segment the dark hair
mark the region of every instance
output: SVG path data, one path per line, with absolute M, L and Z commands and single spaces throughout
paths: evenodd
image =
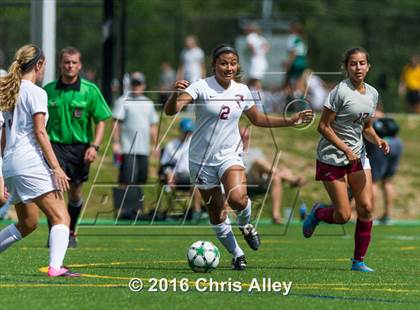
M 59 62 L 61 62 L 64 54 L 68 54 L 73 55 L 78 54 L 80 62 L 82 61 L 82 56 L 80 50 L 72 46 L 69 46 L 62 48 L 59 54 Z
M 230 45 L 226 44 L 221 44 L 214 49 L 212 55 L 212 63 L 214 64 L 216 60 L 221 54 L 226 53 L 232 53 L 236 55 L 239 62 L 239 55 L 236 49 Z
M 365 54 L 367 62 L 369 63 L 369 55 L 367 51 L 362 47 L 355 47 L 346 51 L 343 57 L 342 66 L 343 64 L 344 69 L 346 69 L 351 55 L 358 53 L 362 53 Z

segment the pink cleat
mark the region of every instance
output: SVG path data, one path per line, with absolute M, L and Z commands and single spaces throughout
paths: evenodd
M 60 276 L 67 277 L 79 277 L 80 275 L 79 273 L 75 273 L 64 267 L 59 268 L 61 269 L 56 269 L 50 266 L 49 265 L 48 272 L 48 276 L 51 277 L 56 277 Z

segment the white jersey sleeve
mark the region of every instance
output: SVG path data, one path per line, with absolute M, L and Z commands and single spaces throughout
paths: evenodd
M 245 86 L 246 89 L 244 91 L 245 95 L 244 102 L 244 106 L 243 110 L 246 111 L 253 107 L 255 104 L 255 102 L 254 97 L 253 97 L 251 92 L 247 86 Z
M 45 91 L 41 88 L 33 88 L 33 90 L 37 91 L 37 94 L 33 96 L 28 96 L 27 98 L 27 102 L 31 115 L 37 114 L 38 113 L 42 113 L 47 114 L 48 110 L 47 101 L 48 103 L 48 97 Z
M 202 80 L 197 80 L 199 81 L 194 82 L 187 87 L 184 91 L 185 92 L 191 96 L 194 101 L 198 99 L 199 99 L 200 95 L 202 91 L 203 86 L 202 84 Z
M 328 95 L 324 104 L 324 108 L 325 107 L 334 112 L 338 112 L 342 104 L 342 100 L 340 97 L 340 91 L 339 93 L 340 87 L 340 82 Z

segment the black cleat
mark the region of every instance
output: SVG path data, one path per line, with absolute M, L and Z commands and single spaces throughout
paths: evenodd
M 260 246 L 260 238 L 258 233 L 252 224 L 247 224 L 242 228 L 240 228 L 241 231 L 244 237 L 244 238 L 252 250 L 253 249 L 255 252 Z
M 77 238 L 75 234 L 70 234 L 69 239 L 68 248 L 77 248 Z
M 232 268 L 233 270 L 237 270 L 241 271 L 246 269 L 246 263 L 247 263 L 244 255 L 237 257 L 232 259 Z

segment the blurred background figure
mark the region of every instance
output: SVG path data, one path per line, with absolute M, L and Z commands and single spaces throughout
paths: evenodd
M 97 83 L 97 75 L 96 70 L 92 68 L 89 68 L 85 70 L 84 74 L 84 78 L 94 83 Z
M 168 61 L 163 61 L 161 64 L 160 68 L 159 85 L 159 101 L 162 106 L 163 106 L 169 97 L 170 96 L 170 92 L 172 89 L 173 83 L 175 82 L 176 78 L 176 72 Z
M 382 190 L 383 191 L 384 211 L 378 222 L 386 225 L 391 223 L 392 212 L 394 203 L 395 193 L 393 181 L 393 178 L 397 171 L 403 150 L 403 144 L 400 138 L 398 137 L 399 127 L 393 118 L 386 117 L 383 112 L 381 105 L 376 111 L 373 126 L 378 136 L 387 141 L 390 147 L 390 152 L 388 155 L 384 155 L 382 150 L 377 146 L 366 141 L 366 150 L 371 166 L 373 185 L 373 201 L 372 205 L 376 208 Z
M 420 55 L 417 54 L 412 56 L 409 64 L 405 65 L 401 74 L 400 82 L 399 87 L 399 93 L 401 97 L 405 94 L 409 112 L 420 114 Z
M 195 222 L 199 221 L 202 215 L 201 208 L 201 197 L 198 189 L 194 189 L 190 180 L 189 161 L 189 147 L 192 135 L 195 125 L 192 119 L 188 118 L 184 118 L 180 120 L 179 129 L 179 137 L 168 142 L 162 151 L 162 155 L 160 161 L 159 178 L 173 190 L 190 191 L 193 197 L 193 203 L 191 213 L 191 220 Z
M 306 94 L 305 98 L 309 101 L 313 110 L 317 111 L 321 111 L 326 98 L 328 94 L 327 88 L 323 80 L 317 75 L 313 73 L 310 69 L 306 69 L 303 74 L 302 84 L 303 88 L 301 91 L 304 94 Z
M 5 56 L 3 50 L 0 49 L 0 77 L 7 75 L 7 71 L 3 68 L 5 68 Z
M 205 61 L 205 56 L 203 50 L 199 46 L 197 38 L 192 35 L 190 35 L 185 38 L 185 47 L 181 53 L 180 65 L 177 73 L 176 80 L 181 80 L 183 79 L 188 81 L 191 83 L 196 81 L 206 76 Z
M 281 209 L 283 191 L 282 187 L 285 182 L 292 187 L 301 187 L 308 181 L 302 176 L 296 176 L 290 169 L 283 167 L 273 167 L 271 162 L 267 160 L 263 152 L 260 148 L 250 147 L 250 134 L 248 128 L 242 127 L 240 131 L 243 145 L 244 153 L 242 153 L 242 158 L 245 166 L 248 185 L 248 195 L 265 194 L 269 188 L 270 190 L 272 205 L 272 222 L 275 224 L 282 224 Z M 271 187 L 270 184 L 270 178 L 271 180 Z
M 307 47 L 305 43 L 305 38 L 306 36 L 304 31 L 303 26 L 299 21 L 296 20 L 291 22 L 289 31 L 290 33 L 287 39 L 287 47 L 288 57 L 283 65 L 285 69 L 286 73 L 286 83 L 294 86 L 301 77 L 304 71 L 307 67 Z
M 142 72 L 134 72 L 130 74 L 130 90 L 127 95 L 123 95 L 115 102 L 113 110 L 114 127 L 113 134 L 113 148 L 114 158 L 121 160 L 120 167 L 120 171 L 118 181 L 121 186 L 145 184 L 148 176 L 149 157 L 151 146 L 157 145 L 157 127 L 158 119 L 153 102 L 143 94 L 146 87 L 146 79 Z M 157 156 L 157 151 L 153 154 Z
M 266 55 L 270 48 L 268 41 L 261 35 L 261 30 L 259 26 L 255 23 L 250 23 L 245 30 L 246 34 L 246 38 L 247 48 L 249 49 L 251 57 L 250 58 L 250 65 L 249 70 L 247 74 L 248 83 L 254 86 L 252 90 L 258 91 L 262 90 L 261 80 L 263 79 L 268 66 Z

